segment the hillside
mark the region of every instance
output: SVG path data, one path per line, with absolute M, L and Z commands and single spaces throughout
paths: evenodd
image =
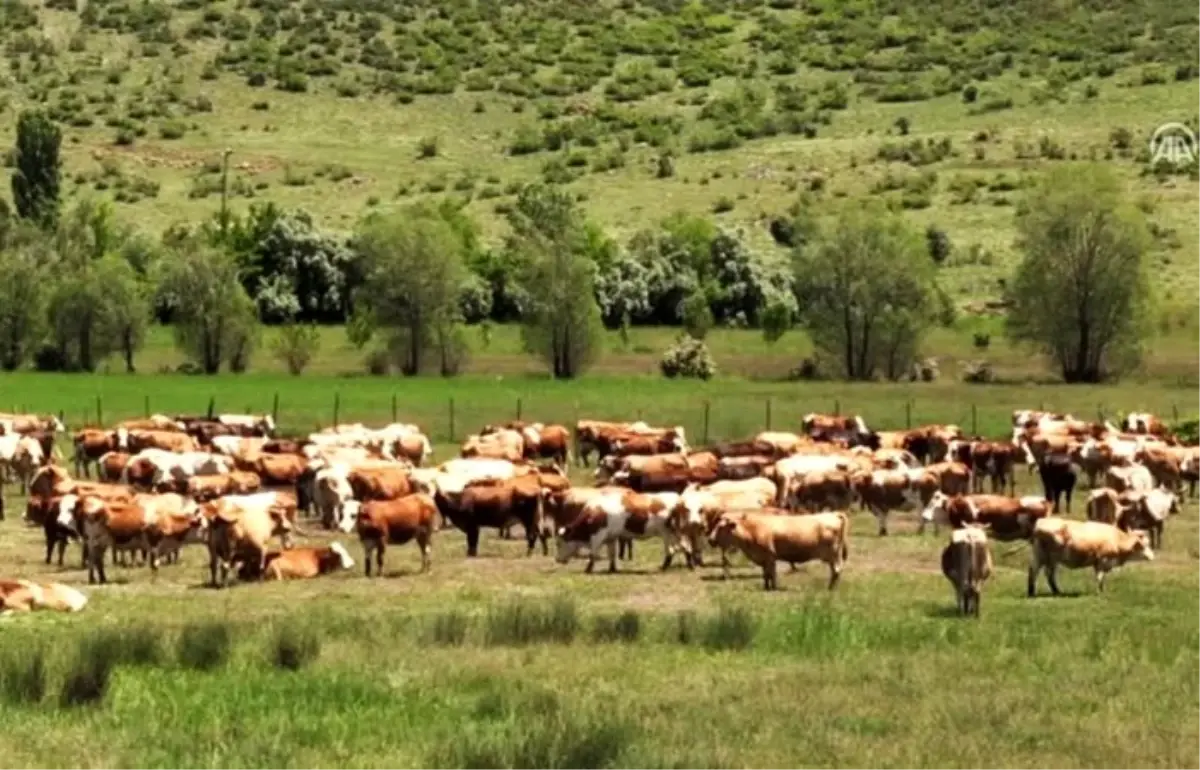
M 231 206 L 262 198 L 305 208 L 327 227 L 348 229 L 368 207 L 445 193 L 472 196 L 471 210 L 495 236 L 501 211 L 519 184 L 537 178 L 571 184 L 595 219 L 621 237 L 680 208 L 746 227 L 761 248 L 772 246 L 764 222 L 806 194 L 814 206 L 838 197 L 886 196 L 916 224 L 944 229 L 955 247 L 941 279 L 961 304 L 994 297 L 1014 257 L 1013 207 L 1023 188 L 1049 165 L 1092 158 L 1116 166 L 1154 227 L 1160 280 L 1169 304 L 1195 309 L 1198 269 L 1196 176 L 1150 169 L 1149 136 L 1163 122 L 1196 120 L 1197 9 L 1173 2 L 1048 4 L 1036 1 L 997 4 L 742 0 L 573 3 L 497 2 L 386 3 L 373 0 L 118 1 L 4 0 L 0 12 L 5 48 L 0 142 L 10 144 L 18 109 L 45 103 L 65 126 L 66 192 L 112 195 L 122 216 L 155 233 L 174 221 L 207 217 L 219 204 L 222 150 L 229 148 Z

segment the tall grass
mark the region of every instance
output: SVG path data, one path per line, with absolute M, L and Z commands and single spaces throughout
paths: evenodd
M 31 643 L 7 648 L 0 659 L 0 695 L 5 702 L 13 705 L 36 704 L 41 702 L 47 692 L 47 673 L 44 648 L 39 644 Z
M 284 625 L 277 629 L 269 647 L 269 652 L 272 663 L 279 669 L 296 671 L 314 662 L 320 654 L 321 640 L 316 630 L 307 625 L 302 626 L 293 622 Z
M 231 629 L 227 623 L 218 621 L 188 624 L 181 631 L 177 646 L 177 658 L 180 665 L 197 670 L 212 670 L 224 664 L 229 656 L 232 640 Z
M 575 602 L 568 597 L 557 597 L 548 603 L 524 597 L 520 597 L 492 609 L 487 616 L 485 630 L 485 644 L 489 646 L 517 646 L 545 642 L 549 643 L 568 644 L 574 640 L 580 628 L 580 622 Z

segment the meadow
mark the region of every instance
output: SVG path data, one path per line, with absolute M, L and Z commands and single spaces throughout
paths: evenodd
M 154 579 L 146 569 L 115 569 L 113 584 L 90 590 L 73 545 L 65 568 L 44 565 L 40 533 L 19 521 L 23 503 L 9 488 L 8 519 L 0 523 L 0 560 L 7 576 L 51 578 L 84 588 L 92 602 L 81 615 L 7 618 L 0 664 L 0 753 L 11 766 L 426 766 L 500 767 L 951 766 L 1166 767 L 1200 763 L 1200 620 L 1195 607 L 1200 512 L 1193 500 L 1168 524 L 1164 549 L 1153 563 L 1128 566 L 1098 596 L 1090 571 L 1066 574 L 1063 598 L 1024 598 L 1027 546 L 994 544 L 998 573 L 985 589 L 981 620 L 961 621 L 936 559 L 945 535 L 915 534 L 915 513 L 900 513 L 888 538 L 878 538 L 870 515 L 854 513 L 848 572 L 831 594 L 820 565 L 781 574 L 782 592 L 765 594 L 756 569 L 741 561 L 728 582 L 711 566 L 660 573 L 658 547 L 646 541 L 618 575 L 583 575 L 580 561 L 561 566 L 539 552 L 525 559 L 523 543 L 485 534 L 478 559 L 467 560 L 460 532 L 438 533 L 432 573 L 421 575 L 415 549 L 390 549 L 384 578 L 362 578 L 360 568 L 313 581 L 206 589 L 207 557 L 196 545 Z M 518 416 L 568 422 L 579 416 L 684 424 L 694 443 L 703 440 L 707 402 L 710 440 L 742 436 L 761 428 L 794 429 L 808 411 L 856 412 L 879 428 L 952 421 L 986 435 L 1004 436 L 1013 408 L 1047 405 L 1089 417 L 1098 409 L 1194 415 L 1195 387 L 1160 378 L 1114 386 L 966 385 L 952 380 L 897 385 L 787 382 L 723 376 L 708 382 L 674 382 L 627 372 L 564 383 L 526 374 L 411 379 L 323 374 L 296 377 L 266 371 L 235 376 L 11 374 L 0 376 L 0 403 L 63 413 L 70 425 L 94 416 L 98 396 L 105 423 L 150 412 L 203 412 L 212 398 L 217 410 L 270 410 L 277 392 L 282 430 L 302 432 L 337 419 L 382 423 L 395 417 L 420 424 L 434 439 L 437 460 L 452 456 L 464 435 L 489 422 Z M 1019 471 L 1019 493 L 1039 493 L 1036 478 Z M 158 344 L 148 354 L 167 360 L 171 351 Z M 588 470 L 572 469 L 575 483 L 588 483 Z M 718 348 L 736 349 L 740 340 L 731 335 Z

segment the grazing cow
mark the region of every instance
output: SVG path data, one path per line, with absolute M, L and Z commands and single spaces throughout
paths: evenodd
M 300 440 L 292 439 L 271 438 L 266 440 L 263 444 L 261 450 L 263 453 L 276 454 L 290 454 L 299 455 L 304 453 L 304 445 Z
M 856 433 L 864 436 L 870 432 L 861 416 L 853 415 L 846 416 L 811 413 L 802 418 L 802 431 L 811 437 L 841 433 Z
M 721 481 L 702 487 L 693 485 L 685 489 L 672 513 L 671 526 L 690 548 L 693 562 L 696 566 L 702 564 L 704 538 L 721 515 L 732 510 L 762 510 L 771 507 L 776 497 L 775 485 L 770 479 L 757 478 L 743 481 Z M 728 564 L 727 551 L 722 548 L 722 564 Z
M 837 583 L 848 555 L 849 517 L 842 512 L 826 512 L 794 516 L 740 512 L 724 514 L 719 518 L 710 535 L 710 544 L 717 547 L 738 549 L 762 569 L 765 590 L 777 590 L 777 562 L 782 561 L 795 565 L 816 559 L 828 564 L 830 571 L 829 589 L 833 589 Z
M 230 414 L 221 414 L 216 417 L 217 423 L 232 429 L 240 435 L 250 437 L 256 436 L 263 437 L 271 437 L 275 430 L 275 423 L 272 415 Z
M 513 421 L 500 426 L 486 426 L 480 435 L 485 436 L 504 430 L 516 431 L 522 435 L 524 442 L 524 456 L 526 460 L 549 459 L 563 467 L 569 462 L 570 432 L 564 425 L 545 425 L 541 423 L 526 423 L 519 421 Z
M 621 434 L 611 440 L 607 448 L 606 455 L 616 457 L 625 457 L 635 455 L 647 456 L 659 454 L 681 453 L 687 451 L 686 443 L 672 432 L 658 435 Z
M 1155 549 L 1161 549 L 1164 524 L 1168 516 L 1180 513 L 1178 496 L 1172 491 L 1159 487 L 1146 492 L 1127 493 L 1122 501 L 1124 505 L 1116 523 L 1120 529 L 1127 531 L 1144 530 L 1148 532 L 1150 546 Z
M 262 492 L 252 495 L 225 496 L 201 505 L 202 523 L 208 530 L 211 584 L 216 588 L 227 584 L 230 570 L 240 563 L 249 564 L 249 574 L 253 576 L 261 575 L 266 555 L 266 544 L 272 536 L 279 536 L 282 548 L 286 551 L 291 547 L 291 532 L 304 533 L 294 523 L 296 505 L 295 498 L 282 492 Z
M 14 580 L 0 579 L 0 617 L 6 616 L 12 613 L 24 613 L 36 610 L 50 610 L 64 612 L 78 612 L 86 607 L 88 600 L 83 593 L 74 588 L 58 582 L 38 582 L 27 580 Z
M 1103 592 L 1105 579 L 1110 571 L 1131 561 L 1153 560 L 1155 555 L 1144 531 L 1126 532 L 1111 524 L 1095 521 L 1077 521 L 1056 517 L 1047 517 L 1037 522 L 1034 528 L 1026 594 L 1033 598 L 1036 594 L 1036 582 L 1039 574 L 1044 568 L 1050 589 L 1055 596 L 1061 594 L 1055 577 L 1059 566 L 1075 569 L 1090 566 L 1095 570 L 1098 592 Z
M 778 490 L 777 507 L 787 507 L 788 501 L 794 497 L 794 491 L 808 474 L 819 472 L 852 471 L 854 466 L 847 458 L 830 455 L 816 455 L 800 454 L 781 459 L 774 464 L 774 480 Z
M 713 454 L 706 451 L 689 454 L 671 454 L 644 456 L 631 456 L 623 458 L 608 458 L 615 461 L 611 464 L 603 464 L 597 472 L 597 480 L 604 481 L 604 474 L 609 472 L 613 484 L 624 486 L 639 492 L 680 492 L 690 483 L 704 484 L 718 480 L 719 459 Z
M 421 551 L 421 572 L 429 571 L 431 564 L 431 547 L 438 511 L 437 504 L 431 496 L 419 492 L 399 499 L 362 502 L 348 500 L 339 516 L 338 527 L 345 532 L 356 530 L 364 550 L 364 567 L 367 578 L 372 575 L 371 562 L 374 555 L 377 575 L 382 576 L 384 556 L 388 545 L 402 545 L 414 540 Z
M 972 524 L 985 527 L 992 538 L 1001 541 L 1011 541 L 1030 538 L 1035 522 L 1050 515 L 1051 502 L 1040 497 L 1030 496 L 1017 499 L 995 495 L 983 495 L 949 496 L 939 491 L 933 497 L 922 513 L 922 518 L 926 523 L 933 522 L 936 534 L 938 525 L 947 525 L 956 529 Z
M 1039 465 L 1039 473 L 1043 488 L 1045 498 L 1053 502 L 1053 513 L 1057 514 L 1060 509 L 1060 501 L 1065 495 L 1065 510 L 1069 513 L 1071 509 L 1071 499 L 1077 480 L 1077 474 L 1070 460 L 1057 456 L 1048 458 Z
M 341 543 L 333 542 L 328 546 L 295 548 L 284 551 L 272 551 L 266 554 L 263 580 L 310 579 L 339 570 L 348 570 L 354 567 L 354 562 L 349 553 Z
M 118 423 L 117 427 L 130 431 L 141 430 L 150 431 L 187 432 L 187 425 L 164 415 L 159 414 L 144 418 L 125 420 Z
M 407 468 L 396 465 L 391 467 L 354 467 L 347 474 L 347 480 L 355 497 L 360 500 L 378 500 L 397 499 L 413 492 L 411 477 Z
M 200 475 L 189 478 L 186 482 L 186 494 L 197 502 L 206 502 L 225 495 L 244 495 L 259 492 L 261 488 L 261 482 L 257 474 L 241 471 L 233 471 L 227 474 Z
M 763 455 L 753 455 L 755 456 L 721 457 L 718 463 L 718 478 L 722 480 L 741 480 L 774 474 L 775 457 Z
M 85 477 L 89 475 L 89 466 L 93 464 L 101 457 L 110 452 L 127 448 L 122 446 L 117 432 L 92 429 L 85 429 L 76 433 L 73 438 L 75 475 Z
M 1128 501 L 1122 499 L 1122 495 L 1112 488 L 1102 487 L 1090 491 L 1087 503 L 1086 512 L 1087 520 L 1098 521 L 1116 525 L 1122 519 Z
M 1006 491 L 1011 495 L 1015 494 L 1015 478 L 1014 469 L 1018 460 L 1024 457 L 1023 450 L 1012 442 L 979 441 L 971 443 L 970 465 L 973 472 L 972 491 L 976 493 L 984 493 L 984 478 L 990 479 L 990 490 L 992 494 L 1002 494 Z
M 992 575 L 993 561 L 986 534 L 981 528 L 968 526 L 952 531 L 950 541 L 943 551 L 941 557 L 942 572 L 954 587 L 959 614 L 979 616 L 981 585 Z
M 1182 492 L 1183 466 L 1189 456 L 1188 450 L 1184 448 L 1163 446 L 1159 447 L 1145 446 L 1135 454 L 1135 461 L 1145 466 L 1150 472 L 1156 484 L 1178 492 Z
M 627 493 L 622 495 L 599 495 L 586 502 L 578 519 L 557 531 L 558 543 L 556 561 L 565 565 L 583 548 L 589 549 L 589 557 L 585 572 L 592 573 L 599 550 L 605 547 L 608 556 L 610 574 L 617 571 L 617 548 L 619 541 L 660 537 L 664 540 L 664 560 L 661 567 L 664 571 L 670 566 L 674 553 L 681 545 L 678 536 L 670 525 L 671 513 L 678 503 L 679 495 L 674 493 L 656 494 Z M 688 566 L 693 567 L 691 555 L 684 547 Z
M 10 471 L 15 474 L 21 488 L 21 494 L 25 495 L 34 474 L 48 459 L 40 443 L 29 435 L 9 434 L 0 437 L 0 472 L 6 477 Z
M 917 491 L 921 505 L 926 507 L 936 491 L 940 491 L 948 495 L 964 495 L 970 493 L 971 479 L 971 471 L 967 465 L 956 461 L 949 461 L 932 464 L 918 471 L 908 473 L 912 487 Z
M 628 492 L 628 488 L 616 486 L 603 486 L 601 487 L 577 487 L 552 491 L 545 495 L 544 508 L 544 524 L 552 537 L 560 529 L 569 525 L 581 515 L 586 504 L 594 498 L 605 495 L 622 496 Z

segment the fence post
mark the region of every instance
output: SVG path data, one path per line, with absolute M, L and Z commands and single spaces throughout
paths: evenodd
M 104 423 L 102 415 L 102 397 L 97 393 L 96 400 L 97 416 L 98 424 L 102 427 Z
M 85 406 L 82 411 L 82 418 L 81 427 L 89 427 L 88 418 L 88 410 Z
M 772 402 L 770 397 L 767 397 L 765 407 L 765 422 L 766 430 L 771 430 L 772 424 Z
M 1173 403 L 1172 406 L 1173 422 L 1176 423 L 1179 421 L 1179 413 L 1177 405 Z
M 911 416 L 912 408 L 912 404 L 911 400 L 907 400 L 905 407 L 906 429 L 911 429 L 912 425 L 912 414 Z
M 971 434 L 973 437 L 978 435 L 978 430 L 977 405 L 972 402 L 971 409 L 971 417 L 972 427 Z
M 523 406 L 523 401 L 522 397 L 518 396 L 516 403 L 516 419 L 518 422 L 522 420 Z
M 214 415 L 215 409 L 215 396 L 210 396 L 209 403 L 207 409 L 207 419 L 212 420 Z
M 455 402 L 453 397 L 449 397 L 449 440 L 453 442 L 455 439 Z
M 702 444 L 706 446 L 709 442 L 710 408 L 710 402 L 706 399 L 704 402 L 704 407 L 703 430 Z
M 834 416 L 840 416 L 840 400 L 835 398 L 834 409 Z
M 1103 423 L 1105 420 L 1105 415 L 1103 403 L 1099 403 L 1097 410 L 1098 422 Z
M 64 428 L 66 427 L 65 418 L 65 410 L 59 409 L 58 416 L 59 422 L 63 424 Z
M 398 419 L 398 410 L 397 397 L 395 391 L 391 395 L 391 412 L 392 422 L 395 423 Z
M 273 422 L 277 425 L 278 424 L 279 402 L 279 392 L 275 391 L 273 398 L 272 409 L 271 413 Z
M 339 424 L 340 403 L 340 392 L 335 391 L 335 396 L 333 410 L 333 425 L 335 426 Z
M 144 416 L 149 419 L 150 413 L 150 399 L 148 394 L 144 394 Z

